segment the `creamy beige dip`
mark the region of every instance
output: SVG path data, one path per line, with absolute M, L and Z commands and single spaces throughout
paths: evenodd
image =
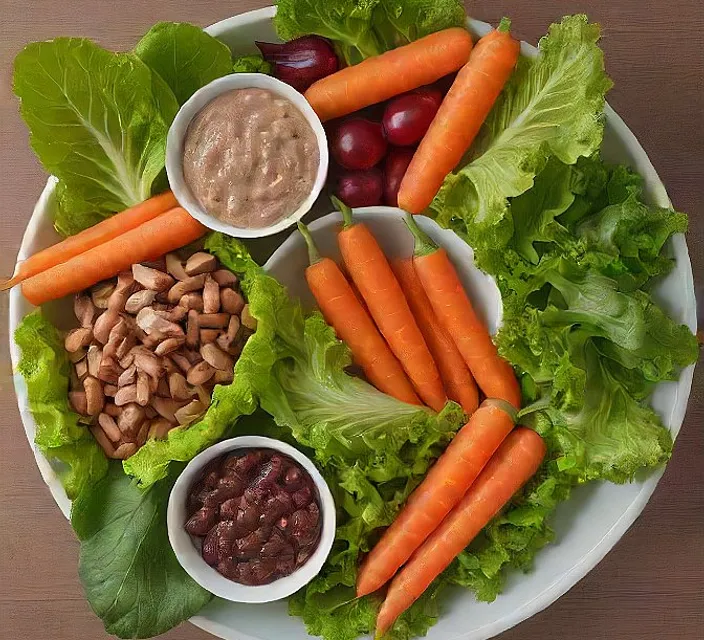
M 204 210 L 225 222 L 238 227 L 260 228 L 268 226 L 295 212 L 312 190 L 320 162 L 319 151 L 315 134 L 303 115 L 290 101 L 264 89 L 248 88 L 228 91 L 215 98 L 198 113 L 189 126 L 185 139 L 183 166 L 185 181 Z

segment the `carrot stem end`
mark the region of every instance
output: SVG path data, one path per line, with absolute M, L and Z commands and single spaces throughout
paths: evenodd
M 348 228 L 354 224 L 353 215 L 352 209 L 336 197 L 331 195 L 331 200 L 333 204 L 341 213 L 343 217 L 343 228 Z
M 497 28 L 497 31 L 501 32 L 506 33 L 510 32 L 511 24 L 511 20 L 507 17 L 502 17 L 502 18 Z
M 414 237 L 414 256 L 419 257 L 429 255 L 438 250 L 438 246 L 434 242 L 427 234 L 420 229 L 412 214 L 407 213 L 404 219 L 404 221 Z
M 316 245 L 308 228 L 304 223 L 298 221 L 297 226 L 306 243 L 307 247 L 310 265 L 314 265 L 322 259 Z

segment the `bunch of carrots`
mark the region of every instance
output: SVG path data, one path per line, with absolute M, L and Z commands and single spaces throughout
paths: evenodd
M 487 330 L 476 314 L 447 253 L 427 236 L 409 213 L 405 220 L 415 239 L 413 258 L 390 263 L 367 226 L 354 220 L 352 210 L 336 200 L 343 217 L 343 226 L 337 237 L 345 272 L 331 259 L 320 256 L 309 231 L 301 222 L 298 226 L 308 245 L 310 265 L 306 270 L 306 280 L 327 322 L 332 325 L 372 384 L 384 392 L 408 403 L 424 403 L 439 412 L 449 398 L 458 402 L 470 417 L 365 561 L 358 576 L 357 591 L 360 597 L 378 590 L 393 578 L 377 621 L 377 631 L 382 635 L 537 470 L 545 454 L 545 444 L 533 430 L 513 427 L 520 404 L 520 388 L 510 365 L 500 357 Z M 479 389 L 488 397 L 478 409 Z
M 34 255 L 21 263 L 15 276 L 0 284 L 0 292 L 21 283 L 23 296 L 31 303 L 37 306 L 83 290 L 130 268 L 132 264 L 150 261 L 192 242 L 205 234 L 206 228 L 189 215 L 178 203 L 170 190 L 151 198 L 109 218 Z

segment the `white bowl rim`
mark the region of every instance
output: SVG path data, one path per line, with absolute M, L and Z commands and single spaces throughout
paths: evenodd
M 529 602 L 474 632 L 457 636 L 455 640 L 487 640 L 509 629 L 546 608 L 569 590 L 601 561 L 632 525 L 643 510 L 664 472 L 664 468 L 649 475 L 637 496 L 608 533 L 566 573 L 535 595 Z M 66 518 L 70 518 L 70 502 L 55 471 L 33 442 L 36 426 L 26 403 L 26 391 L 22 377 L 16 373 L 13 379 L 23 426 L 42 477 L 57 504 Z M 637 171 L 643 176 L 651 192 L 654 203 L 663 207 L 670 207 L 671 203 L 664 186 L 644 149 L 622 119 L 607 103 L 605 109 L 606 121 L 614 128 L 616 136 L 638 157 Z M 28 257 L 29 251 L 40 229 L 56 185 L 56 179 L 50 176 L 35 206 L 22 239 L 17 259 L 18 263 Z M 692 330 L 696 330 L 696 308 L 690 257 L 684 235 L 679 234 L 673 237 L 674 250 L 678 263 L 684 269 L 687 287 L 685 292 L 687 315 L 684 323 Z M 208 34 L 218 37 L 237 27 L 243 27 L 274 18 L 276 6 L 270 6 L 226 18 L 206 28 Z M 678 384 L 678 395 L 681 399 L 669 420 L 670 429 L 674 439 L 682 425 L 692 384 L 694 364 L 682 370 Z M 217 637 L 227 640 L 255 640 L 251 637 L 204 615 L 197 615 L 190 619 L 191 623 Z M 18 287 L 10 291 L 9 314 L 10 353 L 14 372 L 19 361 L 20 351 L 12 338 L 19 319 L 12 311 L 20 306 L 21 294 Z M 468 26 L 472 32 L 481 34 L 489 31 L 492 27 L 488 23 L 468 18 Z M 525 55 L 535 55 L 538 49 L 523 41 L 521 53 Z
M 319 118 L 302 94 L 289 85 L 271 76 L 257 73 L 233 73 L 214 80 L 198 90 L 182 105 L 168 131 L 166 151 L 166 170 L 170 187 L 179 203 L 191 215 L 208 228 L 236 238 L 257 238 L 273 235 L 292 226 L 310 210 L 323 188 L 328 175 L 329 153 L 326 133 Z M 314 132 L 319 152 L 319 161 L 315 179 L 311 191 L 297 209 L 271 225 L 263 227 L 237 227 L 221 220 L 204 209 L 187 186 L 183 173 L 183 145 L 191 121 L 207 104 L 220 95 L 231 90 L 247 88 L 266 89 L 290 101 L 303 115 Z
M 329 486 L 311 460 L 301 452 L 287 443 L 261 436 L 238 436 L 212 445 L 193 458 L 178 477 L 170 493 L 167 510 L 167 527 L 170 544 L 181 566 L 200 586 L 219 597 L 233 602 L 248 603 L 266 603 L 288 597 L 310 582 L 320 571 L 331 550 L 335 536 L 336 520 L 335 505 Z M 205 562 L 184 528 L 185 521 L 184 517 L 188 491 L 204 467 L 215 458 L 240 449 L 272 449 L 288 456 L 300 464 L 313 480 L 319 496 L 322 525 L 320 539 L 315 551 L 306 563 L 289 575 L 268 584 L 257 586 L 244 585 L 230 580 L 219 573 Z

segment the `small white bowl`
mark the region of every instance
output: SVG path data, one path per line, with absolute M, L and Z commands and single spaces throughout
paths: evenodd
M 330 552 L 335 537 L 336 519 L 334 500 L 327 484 L 311 460 L 290 445 L 270 438 L 255 436 L 241 436 L 221 442 L 210 447 L 192 459 L 178 478 L 171 491 L 167 511 L 167 524 L 169 540 L 175 554 L 184 570 L 202 587 L 216 596 L 233 602 L 250 603 L 266 603 L 288 597 L 311 581 L 320 571 Z M 248 586 L 233 581 L 223 576 L 203 560 L 201 553 L 184 527 L 187 520 L 186 504 L 189 490 L 207 464 L 212 460 L 235 450 L 261 448 L 275 450 L 295 460 L 309 473 L 314 482 L 319 497 L 322 522 L 321 534 L 318 546 L 307 562 L 291 574 L 261 586 Z
M 244 238 L 255 238 L 273 235 L 293 225 L 310 210 L 320 193 L 327 178 L 329 161 L 327 138 L 322 123 L 303 95 L 290 86 L 268 75 L 255 73 L 236 73 L 215 80 L 200 89 L 180 108 L 168 132 L 166 152 L 166 170 L 170 186 L 178 202 L 195 218 L 205 226 L 233 237 Z M 268 90 L 288 100 L 302 113 L 314 132 L 318 145 L 320 161 L 311 193 L 296 210 L 272 225 L 258 228 L 243 228 L 227 224 L 205 210 L 194 196 L 186 183 L 183 173 L 183 157 L 184 141 L 191 121 L 205 106 L 222 93 L 233 89 L 258 88 Z

